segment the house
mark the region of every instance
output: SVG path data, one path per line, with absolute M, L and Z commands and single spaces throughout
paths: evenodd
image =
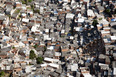
M 106 64 L 110 64 L 111 61 L 110 60 L 109 56 L 106 56 L 105 64 L 106 62 Z
M 99 30 L 103 28 L 103 25 L 102 24 L 98 24 L 97 26 L 98 30 Z
M 44 61 L 49 63 L 53 63 L 53 59 L 52 58 L 48 58 L 46 57 L 45 56 Z
M 44 46 L 41 45 L 37 47 L 36 50 L 39 51 L 44 51 Z
M 103 6 L 97 6 L 97 9 L 99 13 L 103 12 L 105 10 Z
M 42 32 L 38 29 L 40 25 L 41 24 L 34 25 L 36 24 L 34 24 L 31 29 L 32 32 L 37 32 L 41 33 Z
M 111 35 L 110 32 L 111 31 L 107 31 L 101 30 L 101 32 L 102 36 Z
M 74 14 L 68 13 L 67 12 L 66 18 L 73 19 L 74 18 Z
M 68 45 L 64 46 L 61 45 L 61 50 L 62 52 L 66 52 L 70 50 L 69 49 Z
M 28 14 L 30 17 L 33 17 L 33 11 L 29 11 Z
M 0 54 L 0 58 L 4 59 L 7 58 L 7 52 L 1 52 Z
M 112 27 L 116 25 L 116 22 L 112 22 L 111 21 L 110 26 L 112 26 Z
M 0 25 L 3 25 L 3 23 L 5 20 L 8 25 L 8 20 L 9 22 L 8 17 L 4 16 L 0 16 Z
M 110 31 L 110 27 L 104 27 L 103 30 L 106 31 Z
M 5 14 L 8 15 L 12 15 L 14 11 L 13 8 L 13 6 L 11 5 L 7 5 L 6 7 Z
M 31 73 L 32 72 L 32 68 L 31 67 L 33 66 L 26 66 L 25 69 L 26 74 L 27 73 Z
M 11 18 L 16 19 L 17 19 L 19 14 L 17 13 L 13 13 L 11 17 Z
M 15 5 L 14 6 L 19 9 L 21 9 L 22 5 L 22 3 L 20 2 L 15 2 Z
M 1 56 L 0 65 L 0 69 L 3 70 L 7 69 L 6 70 L 5 72 L 12 72 L 13 73 L 13 77 L 35 77 L 39 76 L 48 77 L 48 76 L 53 77 L 88 77 L 99 76 L 97 77 L 104 76 L 113 76 L 114 73 L 115 75 L 116 59 L 116 49 L 115 45 L 116 41 L 115 20 L 115 14 L 113 14 L 115 8 L 112 8 L 113 6 L 115 7 L 115 2 L 111 1 L 97 0 L 33 0 L 32 2 L 19 1 L 14 0 L 10 1 L 8 0 L 4 1 L 0 0 L 0 17 L 0 58 Z M 43 57 L 43 59 L 42 64 L 38 64 L 36 63 L 36 59 L 31 60 L 30 58 L 29 60 L 30 50 L 34 50 L 36 57 Z M 105 8 L 110 9 L 111 9 L 112 14 L 111 12 L 112 17 L 108 17 L 104 13 Z M 92 22 L 95 18 L 98 22 L 97 26 L 92 26 Z M 38 11 L 39 13 L 35 12 Z
M 71 71 L 77 71 L 78 67 L 78 64 L 73 64 L 69 67 L 71 67 Z
M 24 4 L 22 4 L 21 9 L 25 11 L 26 11 L 26 5 Z
M 113 52 L 114 62 L 116 59 L 116 52 L 115 51 Z
M 65 36 L 65 30 L 61 30 L 61 37 Z
M 103 27 L 105 27 L 109 26 L 109 22 L 105 19 L 102 19 L 102 21 L 98 22 L 103 24 Z
M 114 42 L 116 41 L 116 36 L 109 36 L 111 37 L 111 41 Z
M 19 68 L 14 68 L 13 71 L 14 71 L 13 74 L 15 75 L 19 75 L 21 70 L 22 70 L 21 67 L 17 67 Z
M 92 77 L 92 76 L 88 70 L 87 72 L 87 67 L 80 67 L 81 71 L 81 73 L 82 77 Z
M 104 70 L 108 70 L 109 68 L 108 64 L 100 63 L 99 64 L 100 68 L 101 66 L 101 71 Z
M 51 71 L 50 76 L 56 77 L 54 76 L 58 77 L 59 75 L 56 73 L 52 72 Z
M 40 6 L 40 14 L 43 14 L 44 12 L 44 7 L 42 6 Z
M 22 18 L 26 18 L 26 13 L 22 13 L 21 16 Z
M 29 21 L 29 19 L 25 18 L 22 19 L 23 24 L 27 24 Z
M 36 23 L 42 24 L 40 23 L 42 22 L 41 19 L 36 19 Z
M 87 12 L 88 18 L 94 18 L 95 16 L 94 12 L 92 11 L 94 10 L 88 9 Z
M 75 22 L 82 23 L 84 22 L 84 18 L 77 18 L 79 19 L 75 20 Z
M 61 53 L 59 52 L 55 52 L 55 55 L 54 55 L 56 59 L 60 59 Z
M 50 63 L 47 65 L 53 68 L 58 69 L 59 69 L 59 65 L 54 63 Z
M 116 75 L 116 68 L 114 68 L 113 71 L 113 75 Z
M 79 32 L 83 31 L 83 28 L 81 27 L 74 27 L 74 31 L 76 32 L 79 31 Z

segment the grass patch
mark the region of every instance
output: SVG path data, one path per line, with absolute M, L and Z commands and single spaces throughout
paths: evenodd
M 34 9 L 34 5 L 31 5 L 31 9 L 32 9 L 34 13 L 40 13 L 40 10 L 38 9 Z
M 28 0 L 28 2 L 32 2 L 34 0 Z
M 32 9 L 29 7 L 27 7 L 27 9 Z
M 13 49 L 15 49 L 14 45 L 12 48 Z
M 34 13 L 39 13 L 41 11 L 38 9 L 34 10 L 33 9 Z
M 14 12 L 17 13 L 21 12 L 20 11 L 20 9 L 18 9 Z
M 102 18 L 99 18 L 99 20 L 102 20 Z
M 28 2 L 32 2 L 34 0 L 21 0 L 22 4 L 26 4 L 26 6 Z
M 32 47 L 37 48 L 39 46 L 36 44 Z
M 26 1 L 25 0 L 21 0 L 22 4 L 26 4 Z

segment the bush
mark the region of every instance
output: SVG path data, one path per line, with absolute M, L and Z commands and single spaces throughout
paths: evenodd
M 34 0 L 28 0 L 28 2 L 32 2 Z
M 32 11 L 34 11 L 34 13 L 40 13 L 40 10 L 37 9 Z
M 0 77 L 3 76 L 5 76 L 5 72 L 3 71 L 0 72 Z
M 44 51 L 48 50 L 47 49 L 46 45 L 45 47 L 44 45 Z
M 43 60 L 43 57 L 37 57 L 36 59 L 36 63 L 39 64 L 41 64 Z
M 13 49 L 15 49 L 14 45 L 12 48 Z
M 110 14 L 110 9 L 106 9 L 104 12 L 107 14 Z
M 36 55 L 33 50 L 31 50 L 29 56 L 30 59 L 35 59 L 36 57 Z
M 22 0 L 21 0 L 22 2 L 22 4 L 26 4 L 26 1 Z
M 93 21 L 92 25 L 95 26 L 97 26 L 98 22 L 97 20 L 93 20 Z
M 15 12 L 15 13 L 19 13 L 20 11 L 18 8 Z
M 102 20 L 102 18 L 99 18 L 99 20 Z
M 32 2 L 34 0 L 21 0 L 22 2 L 22 4 L 26 4 L 26 6 L 28 2 Z
M 32 10 L 34 10 L 34 5 L 31 5 Z
M 31 7 L 27 7 L 26 9 L 31 9 Z
M 10 15 L 6 15 L 10 18 L 12 16 Z
M 32 47 L 37 48 L 39 46 L 36 44 Z

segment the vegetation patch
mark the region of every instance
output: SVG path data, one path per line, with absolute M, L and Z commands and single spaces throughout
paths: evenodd
M 102 18 L 99 18 L 99 20 L 102 20 Z
M 16 12 L 14 13 L 19 13 L 20 11 L 20 9 L 18 9 L 14 11 Z
M 97 26 L 98 22 L 97 20 L 93 20 L 93 21 L 92 25 L 95 26 Z
M 36 59 L 36 63 L 39 64 L 41 64 L 43 61 L 44 60 L 43 57 L 37 57 Z
M 35 59 L 36 57 L 36 55 L 34 51 L 32 50 L 31 49 L 29 56 L 30 59 Z
M 5 72 L 3 71 L 0 72 L 0 77 L 4 77 L 5 76 Z

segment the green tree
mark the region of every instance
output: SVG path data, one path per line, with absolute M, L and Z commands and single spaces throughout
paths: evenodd
M 17 13 L 21 12 L 20 11 L 20 9 L 18 9 L 14 12 Z
M 12 48 L 13 49 L 15 49 L 14 45 Z
M 102 18 L 99 18 L 99 20 L 102 20 Z
M 21 0 L 22 2 L 22 4 L 26 4 L 26 1 L 25 0 Z
M 3 71 L 0 72 L 0 77 L 5 76 L 5 72 Z
M 34 10 L 34 5 L 31 5 L 31 9 Z
M 97 20 L 93 20 L 93 21 L 92 25 L 95 26 L 97 26 L 98 22 Z
M 37 9 L 32 10 L 35 12 L 33 13 L 40 13 L 40 11 L 41 10 Z
M 43 57 L 37 57 L 36 59 L 36 63 L 39 64 L 41 64 L 43 60 Z
M 32 2 L 34 0 L 28 0 L 28 2 Z
M 34 0 L 21 0 L 22 2 L 22 4 L 27 4 L 28 2 L 32 2 Z
M 37 48 L 39 46 L 36 44 L 32 47 Z
M 110 9 L 105 9 L 105 11 L 104 12 L 108 14 L 110 14 Z
M 36 58 L 36 55 L 33 50 L 31 50 L 29 56 L 30 59 L 32 59 Z
M 46 45 L 45 47 L 44 45 L 44 51 L 48 50 L 47 49 Z

